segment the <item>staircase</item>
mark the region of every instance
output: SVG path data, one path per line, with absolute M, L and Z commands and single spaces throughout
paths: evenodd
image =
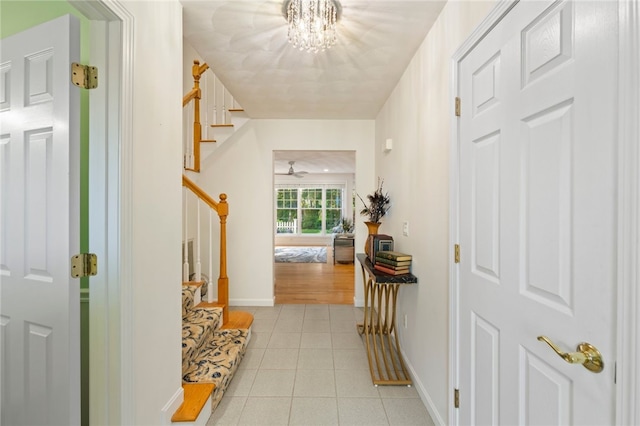
M 187 422 L 194 423 L 199 417 L 205 421 L 220 402 L 243 357 L 251 335 L 252 317 L 247 313 L 230 314 L 231 320 L 228 324 L 222 325 L 223 308 L 214 303 L 200 301 L 206 289 L 202 282 L 185 282 L 182 287 L 182 367 L 184 394 L 184 402 L 172 418 L 172 422 Z M 205 406 L 209 401 L 210 407 Z
M 249 313 L 229 310 L 229 280 L 227 274 L 226 227 L 228 207 L 226 194 L 221 194 L 217 202 L 191 179 L 197 179 L 202 159 L 201 146 L 217 145 L 235 132 L 233 123 L 226 123 L 234 114 L 244 121 L 248 120 L 241 108 L 227 108 L 223 91 L 222 123 L 217 125 L 218 117 L 215 104 L 216 91 L 214 83 L 213 124 L 209 126 L 205 118 L 205 125 L 223 133 L 216 140 L 203 138 L 200 110 L 201 91 L 200 86 L 200 77 L 209 67 L 194 60 L 193 70 L 194 88 L 183 98 L 183 106 L 191 106 L 192 132 L 186 139 L 184 158 L 185 175 L 182 180 L 184 191 L 184 231 L 183 242 L 184 254 L 182 296 L 182 365 L 183 403 L 172 417 L 172 421 L 193 424 L 204 424 L 220 402 L 243 357 L 250 338 L 253 316 Z M 217 290 L 211 282 L 205 282 L 201 269 L 208 266 L 208 277 L 213 277 L 216 260 L 218 269 Z M 201 242 L 208 240 L 208 258 L 201 262 Z M 205 117 L 209 116 L 210 102 L 205 98 Z M 219 219 L 219 229 L 215 231 L 214 220 L 216 214 Z M 215 256 L 214 236 L 219 242 Z M 204 219 L 201 218 L 201 210 L 205 210 Z M 191 245 L 194 253 L 188 252 Z M 209 234 L 207 238 L 200 234 Z
M 210 68 L 206 63 L 202 64 L 195 59 L 192 66 L 193 88 L 183 97 L 183 121 L 190 124 L 186 127 L 183 142 L 183 163 L 185 171 L 199 173 L 203 162 L 218 148 L 249 120 L 243 108 L 239 106 L 234 98 L 212 71 L 207 73 Z M 196 178 L 191 173 L 190 178 Z

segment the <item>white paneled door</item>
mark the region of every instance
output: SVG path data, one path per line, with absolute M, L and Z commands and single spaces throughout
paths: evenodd
M 516 4 L 459 64 L 458 85 L 462 108 L 459 126 L 459 237 L 461 256 L 458 272 L 459 282 L 459 424 L 496 425 L 609 425 L 615 422 L 615 348 L 617 176 L 617 3 L 612 1 L 522 1 Z M 563 352 L 574 352 L 580 342 L 589 342 L 602 352 L 604 371 L 595 373 L 578 364 L 568 364 L 537 336 L 546 336 Z
M 75 17 L 65 16 L 1 40 L 0 83 L 0 280 L 0 326 L 1 424 L 6 425 L 67 425 L 80 423 L 79 282 L 70 278 L 70 258 L 79 249 L 79 89 L 70 83 L 71 63 L 79 60 L 79 26 Z

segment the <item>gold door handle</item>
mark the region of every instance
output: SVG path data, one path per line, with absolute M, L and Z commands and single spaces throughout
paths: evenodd
M 577 345 L 576 352 L 566 353 L 568 352 L 562 352 L 550 339 L 545 336 L 538 336 L 537 340 L 546 342 L 557 354 L 567 362 L 573 364 L 581 364 L 590 371 L 597 373 L 602 372 L 604 365 L 601 354 L 596 347 L 588 343 L 584 342 Z

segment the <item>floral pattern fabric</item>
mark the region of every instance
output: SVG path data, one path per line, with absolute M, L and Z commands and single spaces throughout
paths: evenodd
M 212 409 L 216 408 L 238 367 L 244 355 L 250 334 L 250 330 L 244 329 L 220 329 L 222 322 L 222 308 L 193 306 L 194 294 L 200 289 L 195 286 L 183 286 L 182 292 L 183 306 L 182 349 L 182 361 L 183 381 L 189 383 L 214 383 L 215 387 L 212 397 Z

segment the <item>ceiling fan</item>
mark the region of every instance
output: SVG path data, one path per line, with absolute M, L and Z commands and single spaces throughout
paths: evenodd
M 287 173 L 276 173 L 276 175 L 285 175 L 294 176 L 298 178 L 300 178 L 305 177 L 303 176 L 309 172 L 305 171 L 294 171 L 294 167 L 295 161 L 289 161 L 288 164 L 290 165 L 289 169 Z

